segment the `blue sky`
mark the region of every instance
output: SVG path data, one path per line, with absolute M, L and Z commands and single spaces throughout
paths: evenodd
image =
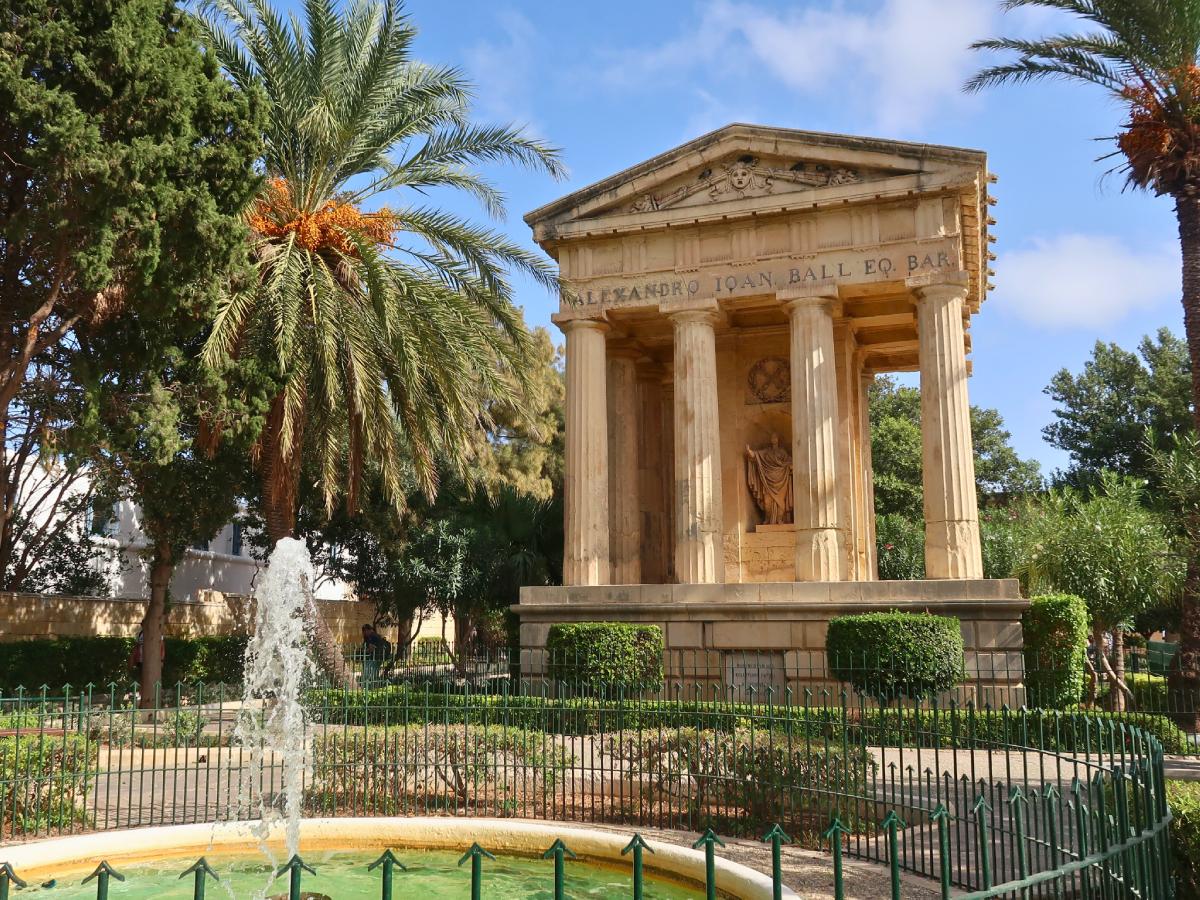
M 1064 25 L 1044 13 L 1000 13 L 996 0 L 811 0 L 804 2 L 705 0 L 610 0 L 603 2 L 410 0 L 408 8 L 420 32 L 415 49 L 422 60 L 459 66 L 477 86 L 478 119 L 520 122 L 562 149 L 571 175 L 565 184 L 510 168 L 490 173 L 509 198 L 510 218 L 501 226 L 519 241 L 531 243 L 521 215 L 541 204 L 734 120 L 984 149 L 997 175 L 995 290 L 974 322 L 972 402 L 1000 409 L 1021 454 L 1039 459 L 1047 470 L 1065 465 L 1065 456 L 1042 441 L 1041 428 L 1051 420 L 1052 403 L 1041 391 L 1059 367 L 1080 368 L 1097 338 L 1133 347 L 1141 335 L 1164 325 L 1182 331 L 1174 219 L 1169 201 L 1123 190 L 1120 175 L 1104 176 L 1112 161 L 1096 162 L 1113 144 L 1095 140 L 1114 134 L 1122 118 L 1118 106 L 1097 90 L 1049 83 L 964 96 L 960 86 L 984 59 L 966 48 L 971 40 L 998 34 L 1036 35 Z M 547 324 L 555 301 L 537 286 L 522 284 L 519 296 L 531 325 Z

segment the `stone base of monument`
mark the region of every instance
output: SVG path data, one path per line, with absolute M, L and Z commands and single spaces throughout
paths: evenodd
M 831 676 L 825 651 L 826 623 L 835 616 L 880 611 L 926 612 L 959 618 L 964 642 L 967 680 L 952 696 L 960 704 L 1020 706 L 1024 702 L 1021 615 L 1029 602 L 1021 598 L 1016 579 L 631 585 L 523 588 L 515 611 L 519 617 L 522 673 L 529 678 L 544 675 L 547 660 L 544 650 L 550 625 L 561 622 L 612 621 L 657 624 L 664 630 L 667 689 L 686 699 L 698 691 L 741 700 L 788 695 L 795 704 L 835 698 L 846 687 Z

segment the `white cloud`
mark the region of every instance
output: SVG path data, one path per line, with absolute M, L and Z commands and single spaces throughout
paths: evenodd
M 1035 325 L 1055 327 L 1096 327 L 1114 324 L 1132 313 L 1178 300 L 1180 259 L 1177 245 L 1171 243 L 1145 249 L 1135 249 L 1112 235 L 1066 233 L 1052 237 L 1032 239 L 1027 247 L 1003 253 L 996 265 L 996 306 Z
M 522 125 L 529 132 L 540 133 L 529 105 L 533 90 L 534 63 L 537 32 L 532 22 L 523 14 L 513 9 L 501 9 L 496 14 L 498 26 L 496 39 L 477 43 L 465 51 L 466 71 L 474 87 L 476 111 L 485 119 L 500 123 Z
M 838 0 L 831 0 L 785 12 L 775 12 L 750 2 L 706 0 L 695 27 L 651 50 L 612 52 L 603 70 L 603 79 L 612 85 L 641 89 L 651 80 L 678 78 L 693 82 L 700 71 L 720 85 L 721 76 L 767 76 L 801 98 L 847 107 L 884 134 L 911 133 L 933 119 L 975 101 L 962 95 L 961 86 L 981 60 L 969 47 L 970 42 L 990 33 L 996 20 L 993 0 L 883 0 L 871 11 L 849 10 Z

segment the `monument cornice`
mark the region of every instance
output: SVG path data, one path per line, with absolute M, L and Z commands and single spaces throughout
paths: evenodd
M 741 150 L 748 153 L 788 157 L 815 154 L 832 165 L 866 166 L 903 175 L 915 172 L 928 177 L 948 167 L 967 168 L 983 172 L 986 166 L 986 154 L 980 151 L 954 147 L 735 123 L 704 135 L 536 209 L 526 215 L 525 220 L 537 233 L 541 223 L 573 213 L 576 218 L 589 215 L 608 205 L 629 199 L 663 181 L 686 174 L 692 169 L 719 162 L 732 151 Z
M 957 196 L 978 190 L 977 179 L 956 173 L 900 175 L 879 181 L 815 188 L 808 191 L 717 201 L 707 205 L 662 209 L 646 212 L 620 212 L 532 226 L 536 240 L 551 250 L 557 246 L 575 241 L 652 231 L 700 226 L 707 224 L 816 212 L 831 208 L 843 208 L 937 196 Z

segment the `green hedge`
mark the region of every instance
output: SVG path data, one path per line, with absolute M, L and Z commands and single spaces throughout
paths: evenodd
M 21 686 L 32 692 L 46 685 L 56 694 L 65 684 L 77 689 L 89 684 L 99 687 L 111 683 L 128 684 L 135 676 L 128 663 L 134 644 L 134 638 L 90 636 L 26 640 L 0 643 L 0 691 L 12 691 Z M 168 686 L 178 682 L 240 683 L 246 638 L 239 636 L 214 636 L 194 639 L 167 638 L 163 683 Z
M 663 634 L 659 626 L 609 622 L 555 623 L 549 629 L 547 644 L 550 677 L 584 693 L 604 693 L 610 695 L 635 695 L 643 692 L 660 690 L 663 682 Z
M 1173 817 L 1170 827 L 1175 879 L 1176 900 L 1200 900 L 1200 782 L 1167 781 L 1167 798 Z
M 1084 689 L 1089 616 L 1085 600 L 1077 596 L 1068 594 L 1050 594 L 1032 598 L 1030 605 L 1022 615 L 1026 683 L 1030 705 L 1044 708 L 1061 709 L 1080 702 Z
M 98 747 L 81 734 L 69 733 L 65 735 L 18 738 L 0 736 L 0 837 L 6 833 L 19 835 L 51 832 L 87 823 L 85 798 L 97 770 Z M 25 713 L 0 715 L 0 729 L 37 727 Z
M 931 747 L 1021 747 L 1069 752 L 1119 747 L 1123 740 L 1120 722 L 1133 724 L 1159 739 L 1167 753 L 1187 752 L 1188 737 L 1165 716 L 1084 711 L 930 710 L 861 708 L 847 712 L 840 706 L 758 705 L 704 701 L 612 700 L 440 692 L 394 686 L 371 691 L 313 690 L 305 697 L 312 720 L 329 725 L 495 725 L 572 736 L 681 727 L 730 732 L 750 725 L 787 732 L 798 737 L 882 746 Z
M 958 618 L 891 611 L 836 617 L 829 622 L 826 640 L 826 647 L 830 668 L 835 677 L 849 684 L 862 695 L 887 700 L 899 698 L 927 698 L 949 690 L 963 679 L 963 645 Z

